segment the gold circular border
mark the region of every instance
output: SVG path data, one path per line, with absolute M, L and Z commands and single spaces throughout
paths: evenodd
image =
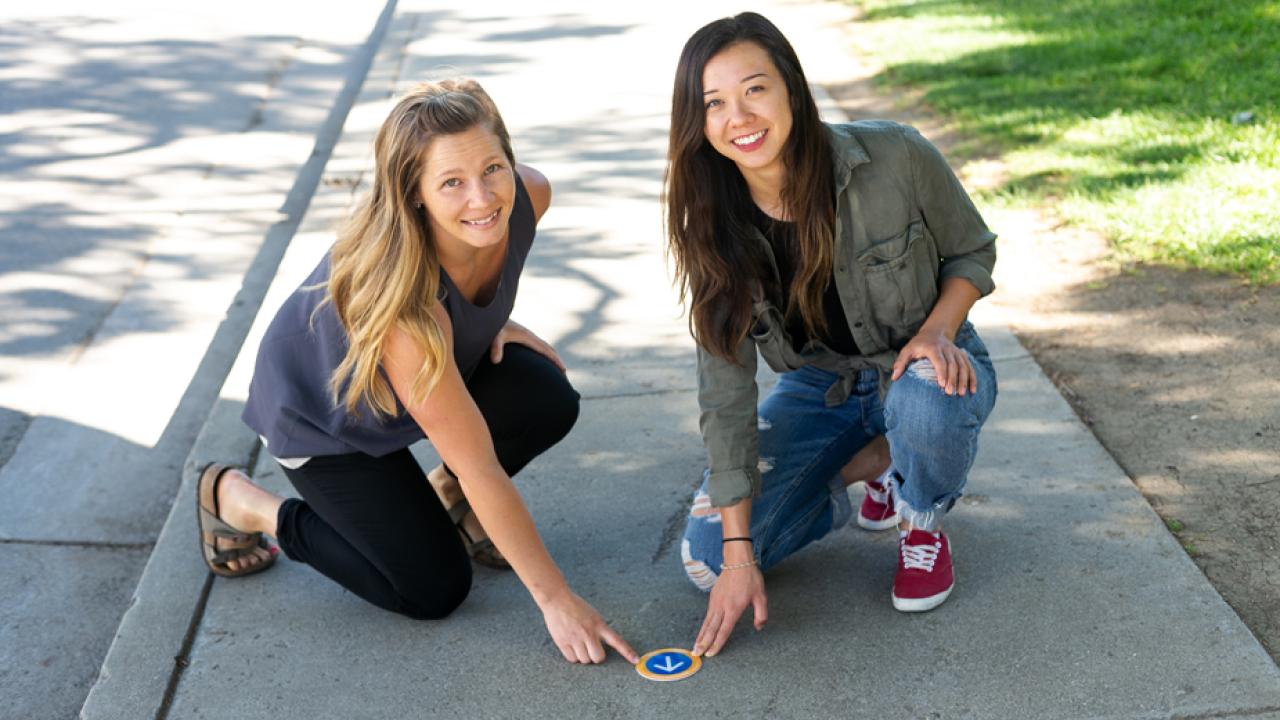
M 639 674 L 649 680 L 662 682 L 682 680 L 691 676 L 700 670 L 702 662 L 701 657 L 695 656 L 689 651 L 677 648 L 664 648 L 647 653 L 641 657 L 635 668 Z M 680 653 L 692 661 L 689 668 L 681 672 L 673 674 L 656 674 L 646 669 L 646 661 L 662 653 Z

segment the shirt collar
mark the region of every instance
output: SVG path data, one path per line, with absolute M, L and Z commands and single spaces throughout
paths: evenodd
M 871 158 L 848 124 L 833 125 L 824 123 L 833 147 L 834 155 L 834 177 L 837 193 L 842 192 L 848 185 L 853 169 L 862 164 L 870 162 Z

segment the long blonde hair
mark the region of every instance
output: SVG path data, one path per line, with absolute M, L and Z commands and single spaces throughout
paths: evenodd
M 460 79 L 418 84 L 401 98 L 380 128 L 375 141 L 375 166 L 372 187 L 343 227 L 331 252 L 331 268 L 326 301 L 332 301 L 349 339 L 348 351 L 330 379 L 330 394 L 335 405 L 341 402 L 349 413 L 359 413 L 364 403 L 380 418 L 397 414 L 396 397 L 380 367 L 388 332 L 395 326 L 403 330 L 424 351 L 425 359 L 412 384 L 412 402 L 422 401 L 438 383 L 448 360 L 445 335 L 432 314 L 440 293 L 440 262 L 425 210 L 420 204 L 419 182 L 424 170 L 428 147 L 436 136 L 461 133 L 481 125 L 493 131 L 513 169 L 515 162 L 508 133 L 494 102 L 475 80 Z

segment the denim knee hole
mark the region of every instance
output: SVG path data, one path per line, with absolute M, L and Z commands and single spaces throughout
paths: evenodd
M 718 509 L 712 506 L 709 495 L 705 492 L 699 490 L 695 495 L 694 500 L 691 506 L 689 516 L 702 519 L 708 522 L 717 524 L 721 522 L 721 517 Z
M 681 556 L 683 567 L 688 578 L 697 588 L 705 592 L 711 591 L 718 577 L 708 564 L 700 560 L 694 559 L 691 554 L 689 541 L 685 538 L 681 545 Z

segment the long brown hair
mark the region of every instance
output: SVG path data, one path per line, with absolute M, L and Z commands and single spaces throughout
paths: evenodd
M 668 251 L 674 260 L 681 301 L 689 300 L 689 327 L 696 341 L 710 353 L 734 362 L 736 348 L 750 327 L 753 285 L 744 278 L 769 278 L 768 261 L 750 235 L 751 202 L 746 183 L 734 163 L 715 150 L 705 137 L 704 68 L 715 55 L 735 43 L 753 42 L 767 53 L 787 86 L 793 125 L 781 153 L 786 172 L 780 200 L 795 225 L 795 277 L 788 291 L 787 316 L 798 313 L 811 336 L 825 329 L 822 298 L 832 274 L 834 248 L 833 231 L 835 210 L 832 147 L 797 56 L 778 28 L 760 14 L 746 12 L 709 23 L 693 34 L 684 47 L 677 68 L 673 94 L 668 159 L 663 194 Z
M 330 379 L 332 401 L 344 404 L 348 412 L 357 413 L 365 403 L 377 416 L 393 416 L 397 411 L 395 394 L 380 371 L 385 339 L 393 326 L 404 330 L 422 349 L 426 358 L 412 385 L 413 402 L 426 398 L 441 376 L 447 360 L 444 332 L 432 315 L 440 290 L 440 263 L 425 209 L 421 207 L 419 185 L 431 141 L 438 136 L 462 133 L 480 125 L 495 133 L 514 173 L 515 161 L 507 130 L 493 101 L 475 80 L 461 79 L 419 84 L 403 95 L 380 128 L 374 144 L 375 167 L 372 187 L 343 228 L 331 252 L 331 267 L 327 300 L 332 300 L 350 341 L 348 351 Z

